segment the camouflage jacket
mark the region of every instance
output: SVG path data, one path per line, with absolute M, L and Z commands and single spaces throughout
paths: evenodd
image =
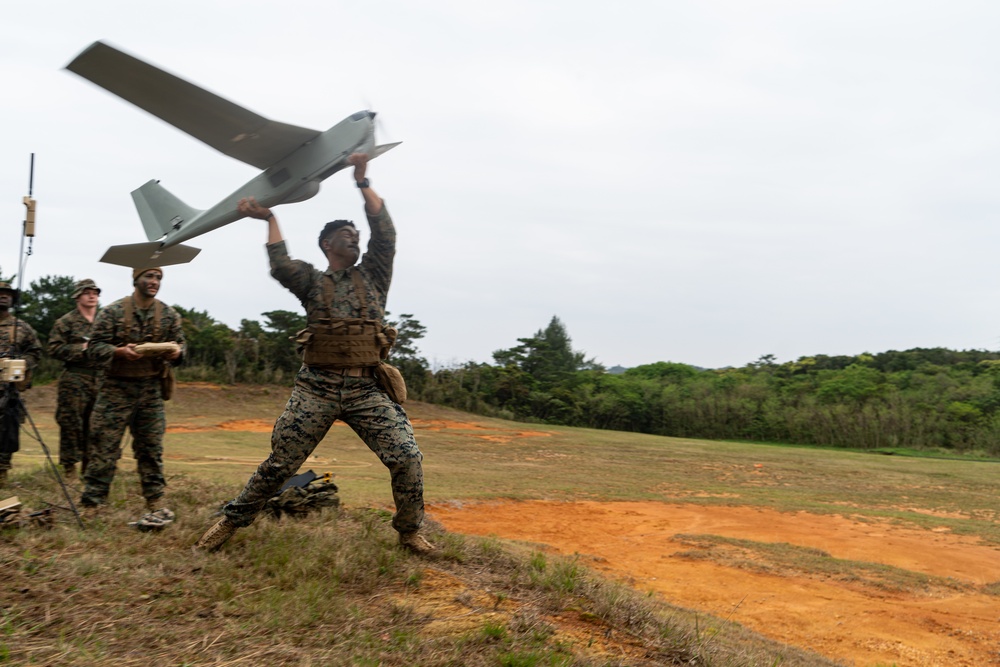
M 16 342 L 15 338 L 15 317 L 9 312 L 0 313 L 0 357 L 21 357 L 26 360 L 29 369 L 35 368 L 39 361 L 42 350 L 37 334 L 32 327 L 20 318 L 16 319 Z
M 271 275 L 296 296 L 305 308 L 308 322 L 313 323 L 320 318 L 358 318 L 382 321 L 392 274 L 392 266 L 395 253 L 396 235 L 393 223 L 384 203 L 378 215 L 368 217 L 371 234 L 366 251 L 359 264 L 348 269 L 333 271 L 320 271 L 308 262 L 289 259 L 284 241 L 266 246 L 271 268 Z M 361 303 L 357 296 L 351 274 L 352 270 L 360 272 L 366 292 L 367 312 L 361 313 Z M 333 280 L 333 308 L 329 310 L 324 297 L 324 280 Z
M 83 345 L 90 340 L 93 324 L 86 319 L 76 308 L 61 317 L 56 321 L 50 334 L 47 349 L 50 356 L 63 362 L 68 366 L 91 368 L 97 369 L 101 366 L 96 360 L 89 357 Z
M 176 310 L 162 302 L 162 314 L 158 333 L 154 335 L 155 325 L 153 318 L 155 305 L 144 311 L 135 306 L 133 301 L 132 323 L 125 323 L 125 301 L 135 298 L 130 295 L 111 304 L 102 309 L 95 318 L 91 332 L 91 338 L 87 353 L 88 358 L 98 367 L 109 368 L 112 362 L 116 348 L 130 343 L 157 342 L 175 342 L 182 346 L 182 356 L 186 350 L 181 316 Z M 142 359 L 129 364 L 148 365 L 150 359 Z M 180 363 L 178 358 L 173 364 Z

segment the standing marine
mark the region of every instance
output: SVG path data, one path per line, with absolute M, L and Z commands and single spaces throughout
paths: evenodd
M 399 392 L 398 375 L 392 384 L 383 375 L 396 370 L 384 365 L 396 331 L 383 325 L 387 293 L 390 285 L 396 241 L 395 229 L 382 199 L 373 191 L 366 176 L 368 155 L 351 154 L 355 181 L 363 197 L 371 235 L 366 252 L 359 265 L 359 234 L 352 221 L 338 220 L 328 223 L 319 235 L 319 244 L 329 266 L 323 271 L 306 262 L 289 258 L 275 215 L 252 198 L 240 200 L 238 207 L 242 215 L 268 221 L 267 249 L 272 276 L 299 299 L 306 311 L 308 328 L 297 338 L 303 348 L 304 363 L 297 374 L 291 395 L 271 434 L 272 453 L 259 466 L 238 496 L 222 508 L 223 517 L 197 542 L 196 547 L 211 551 L 222 546 L 238 528 L 250 525 L 266 503 L 302 465 L 338 418 L 351 427 L 389 470 L 395 507 L 392 523 L 402 546 L 421 555 L 435 549 L 420 533 L 424 517 L 422 455 L 417 446 L 410 421 L 399 403 L 404 397 L 395 392 L 396 401 L 386 391 Z
M 64 363 L 64 370 L 58 382 L 58 396 L 55 417 L 60 429 L 59 461 L 67 478 L 73 480 L 76 476 L 76 464 L 81 463 L 81 475 L 85 473 L 88 461 L 88 446 L 89 422 L 96 399 L 103 371 L 101 364 L 87 354 L 93 323 L 98 310 L 98 301 L 101 290 L 91 278 L 75 282 L 73 295 L 77 306 L 56 321 L 49 336 L 47 351 L 51 357 Z
M 81 500 L 83 507 L 96 508 L 106 502 L 122 450 L 122 440 L 126 427 L 131 431 L 133 451 L 147 508 L 152 512 L 161 506 L 166 484 L 163 465 L 163 438 L 165 431 L 164 392 L 170 385 L 170 364 L 181 358 L 185 344 L 181 317 L 176 310 L 155 298 L 159 291 L 163 273 L 161 268 L 138 268 L 133 271 L 134 293 L 101 309 L 95 318 L 87 351 L 88 357 L 104 369 L 105 373 L 94 407 L 90 424 L 88 460 L 84 476 L 85 486 Z M 170 351 L 146 353 L 140 343 L 176 343 Z
M 26 361 L 27 371 L 23 381 L 15 383 L 6 383 L 0 387 L 0 401 L 3 405 L 0 411 L 0 486 L 6 484 L 8 472 L 11 467 L 13 453 L 19 451 L 19 432 L 25 416 L 18 390 L 29 388 L 31 383 L 30 374 L 38 364 L 42 349 L 34 329 L 27 323 L 11 314 L 11 310 L 19 301 L 19 290 L 15 289 L 7 282 L 0 282 L 0 358 L 22 359 Z

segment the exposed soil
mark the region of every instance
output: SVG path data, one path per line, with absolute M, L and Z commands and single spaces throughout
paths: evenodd
M 181 423 L 168 425 L 166 429 L 166 433 L 180 433 L 203 432 L 219 430 L 247 432 L 271 432 L 274 425 L 274 420 L 250 419 L 232 420 L 213 425 L 194 425 Z M 427 420 L 415 418 L 410 421 L 414 428 L 420 430 L 439 431 L 447 429 L 478 430 L 485 429 L 480 425 L 471 423 L 446 420 Z M 533 431 L 513 431 L 508 435 L 471 435 L 485 440 L 507 442 L 517 437 L 549 437 L 549 433 Z M 347 427 L 342 421 L 336 421 L 333 427 Z
M 631 583 L 636 589 L 657 591 L 670 603 L 730 619 L 773 639 L 812 651 L 850 665 L 951 666 L 1000 665 L 1000 597 L 984 593 L 983 586 L 1000 581 L 1000 550 L 948 532 L 925 531 L 883 522 L 857 521 L 847 517 L 778 512 L 751 508 L 632 502 L 525 502 L 434 505 L 428 514 L 451 531 L 538 543 L 564 554 L 579 554 L 590 567 Z M 879 563 L 917 573 L 953 578 L 955 587 L 935 587 L 903 593 L 817 575 L 806 575 L 777 571 L 762 573 L 678 554 L 691 551 L 691 545 L 675 539 L 678 534 L 706 534 L 771 543 L 785 543 L 819 549 L 839 559 Z
M 231 420 L 216 425 L 208 426 L 197 426 L 181 424 L 176 424 L 167 426 L 166 433 L 183 433 L 202 432 L 219 430 L 239 432 L 270 433 L 275 422 L 264 420 Z

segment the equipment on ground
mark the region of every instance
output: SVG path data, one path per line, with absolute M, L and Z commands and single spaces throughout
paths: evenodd
M 128 526 L 133 527 L 142 532 L 159 531 L 172 523 L 176 517 L 174 512 L 166 508 L 162 508 L 153 512 L 149 512 L 143 515 L 140 519 L 128 523 Z
M 51 528 L 54 524 L 54 510 L 50 508 L 34 511 L 24 511 L 25 509 L 17 496 L 13 496 L 0 502 L 0 528 L 21 528 L 30 526 L 34 527 Z
M 328 507 L 339 508 L 338 488 L 334 482 L 332 473 L 317 475 L 311 470 L 290 478 L 281 488 L 278 493 L 266 502 L 264 510 L 277 520 L 285 515 L 300 518 L 308 514 Z
M 241 198 L 254 197 L 261 206 L 268 207 L 305 200 L 317 195 L 322 181 L 349 165 L 348 158 L 352 153 L 366 153 L 373 159 L 399 144 L 375 145 L 375 112 L 365 110 L 356 112 L 324 132 L 272 121 L 106 44 L 99 41 L 87 47 L 65 68 L 130 102 L 227 155 L 265 171 L 207 210 L 191 208 L 153 179 L 131 193 L 149 242 L 114 246 L 107 251 L 100 261 L 132 267 L 189 263 L 201 250 L 180 243 L 240 219 L 237 204 Z

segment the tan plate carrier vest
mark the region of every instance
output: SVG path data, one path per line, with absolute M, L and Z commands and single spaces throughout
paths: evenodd
M 385 327 L 381 321 L 358 318 L 330 318 L 334 298 L 332 278 L 324 275 L 323 286 L 324 302 L 327 309 L 327 316 L 309 324 L 306 329 L 299 331 L 294 340 L 301 347 L 304 364 L 311 366 L 341 368 L 374 367 L 380 365 L 388 356 L 398 334 L 394 327 Z M 353 266 L 350 270 L 355 292 L 359 297 L 361 313 L 367 313 L 366 288 L 358 269 Z
M 133 361 L 122 359 L 115 356 L 106 375 L 113 377 L 121 377 L 136 378 L 160 376 L 164 374 L 164 360 L 157 357 L 146 357 Z M 134 296 L 128 296 L 124 305 L 124 317 L 125 327 L 124 338 L 126 343 L 130 341 L 132 332 L 135 327 L 134 316 Z M 157 342 L 160 333 L 163 307 L 161 301 L 154 301 L 153 330 L 149 336 L 150 340 L 145 342 Z

